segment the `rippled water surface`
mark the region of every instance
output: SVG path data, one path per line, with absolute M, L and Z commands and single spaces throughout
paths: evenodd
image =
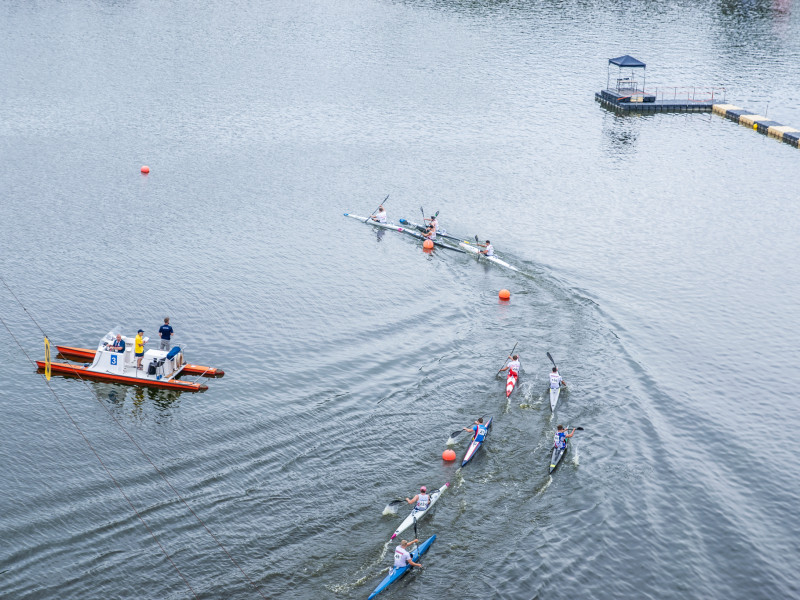
M 0 596 L 11 598 L 366 598 L 391 564 L 390 535 L 406 513 L 384 514 L 388 501 L 450 480 L 451 488 L 419 526 L 419 538 L 438 534 L 424 567 L 383 593 L 388 598 L 787 598 L 799 596 L 798 454 L 798 265 L 797 150 L 711 114 L 613 115 L 592 99 L 607 79 L 607 58 L 628 53 L 648 63 L 648 86 L 725 86 L 726 100 L 800 129 L 800 6 L 793 2 L 490 2 L 358 0 L 346 3 L 5 2 L 0 9 L 0 155 L 0 292 L 2 383 L 0 387 Z M 190 361 L 225 369 L 204 394 L 179 394 L 53 377 L 48 388 L 29 361 L 43 358 L 40 325 L 56 344 L 92 347 L 113 325 L 154 334 L 167 314 Z M 369 214 L 385 196 L 392 221 L 437 211 L 448 230 L 492 240 L 500 256 L 523 271 L 519 275 L 444 249 L 425 254 L 416 239 L 390 231 L 381 234 L 341 213 Z M 440 459 L 450 434 L 485 413 L 495 418 L 485 447 L 463 471 Z M 546 473 L 553 431 L 558 423 L 584 426 L 553 477 Z M 519 386 L 507 402 L 497 370 L 515 342 L 524 364 Z M 553 417 L 546 397 L 549 350 L 569 384 Z M 512 290 L 509 304 L 497 300 L 501 288 Z M 452 447 L 462 456 L 467 435 Z

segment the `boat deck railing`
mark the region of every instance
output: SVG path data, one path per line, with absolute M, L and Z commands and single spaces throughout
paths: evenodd
M 726 103 L 726 88 L 722 87 L 708 86 L 659 86 L 642 91 L 648 95 L 655 96 L 657 102 L 671 101 L 701 102 L 704 103 Z

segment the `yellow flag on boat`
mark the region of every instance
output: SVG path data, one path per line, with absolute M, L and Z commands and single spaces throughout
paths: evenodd
M 46 380 L 50 381 L 51 375 L 51 359 L 50 344 L 49 340 L 45 335 L 44 339 L 45 351 L 45 374 Z

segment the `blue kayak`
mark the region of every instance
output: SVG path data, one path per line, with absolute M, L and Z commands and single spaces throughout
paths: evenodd
M 370 600 L 376 596 L 394 582 L 404 576 L 410 570 L 414 568 L 409 565 L 401 568 L 392 567 L 389 573 L 379 584 L 368 598 Z M 412 560 L 418 562 L 420 556 L 426 552 L 436 538 L 436 535 L 433 535 L 411 552 Z
M 485 424 L 486 430 L 486 434 L 473 439 L 462 461 L 461 466 L 463 467 L 470 462 L 485 441 L 491 428 L 493 417 L 489 417 L 488 421 Z

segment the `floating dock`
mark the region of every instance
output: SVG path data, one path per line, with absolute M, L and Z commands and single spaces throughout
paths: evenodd
M 605 108 L 622 114 L 631 113 L 696 112 L 712 112 L 714 105 L 720 100 L 711 98 L 700 100 L 696 100 L 688 98 L 674 99 L 660 99 L 655 95 L 639 90 L 605 89 L 595 94 L 595 98 Z
M 783 125 L 765 116 L 760 115 L 731 104 L 716 104 L 712 107 L 714 113 L 747 127 L 754 129 L 760 133 L 780 140 L 800 149 L 800 130 L 792 127 Z

